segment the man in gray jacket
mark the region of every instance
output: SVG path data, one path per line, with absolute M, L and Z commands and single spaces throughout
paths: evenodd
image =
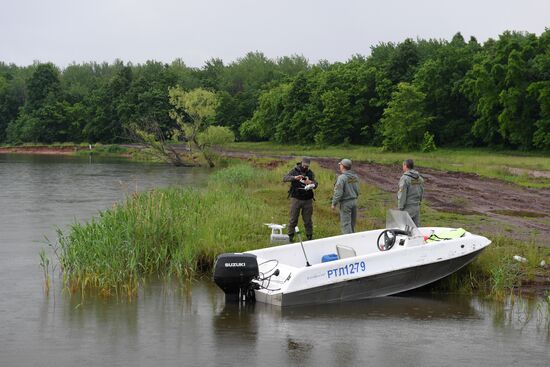
M 423 198 L 424 189 L 423 186 L 424 180 L 418 172 L 414 170 L 414 163 L 412 159 L 408 159 L 403 162 L 402 168 L 404 172 L 399 182 L 398 195 L 397 194 L 398 204 L 398 209 L 404 211 L 408 212 L 411 218 L 418 228 L 420 225 L 420 205 Z
M 339 163 L 339 170 L 342 174 L 338 176 L 334 189 L 334 192 L 332 200 L 332 209 L 334 210 L 338 203 L 340 206 L 340 214 L 341 230 L 343 234 L 353 233 L 355 231 L 355 227 L 357 214 L 357 200 L 359 193 L 359 180 L 357 175 L 351 171 L 352 163 L 350 159 L 342 159 Z

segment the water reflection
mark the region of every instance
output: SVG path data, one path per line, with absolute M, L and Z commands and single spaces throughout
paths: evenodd
M 253 340 L 257 334 L 257 325 L 254 314 L 255 312 L 256 304 L 243 304 L 227 303 L 222 307 L 221 311 L 217 312 L 213 320 L 213 326 L 216 331 L 217 336 L 221 337 L 238 335 L 244 342 L 253 341 Z
M 408 295 L 379 298 L 355 302 L 336 304 L 290 307 L 281 309 L 267 305 L 257 304 L 257 309 L 274 315 L 281 318 L 285 324 L 292 326 L 296 325 L 296 330 L 287 330 L 286 341 L 286 352 L 289 364 L 312 365 L 320 364 L 325 365 L 357 365 L 369 360 L 378 360 L 379 365 L 393 365 L 390 356 L 401 355 L 394 350 L 397 339 L 407 338 L 407 333 L 414 339 L 415 332 L 410 330 L 410 323 L 415 324 L 420 321 L 430 322 L 438 319 L 447 323 L 467 319 L 472 320 L 479 319 L 479 315 L 471 305 L 468 298 L 451 296 L 437 296 L 413 293 Z M 425 361 L 413 354 L 407 357 L 408 365 L 424 365 Z M 319 344 L 325 338 L 331 347 L 319 349 Z M 389 360 L 381 357 L 386 353 Z M 300 331 L 313 330 L 310 333 Z M 429 328 L 429 323 L 423 326 Z
M 437 296 L 427 294 L 387 297 L 351 303 L 281 308 L 259 303 L 244 305 L 225 303 L 223 293 L 208 279 L 185 285 L 160 281 L 148 282 L 134 301 L 58 295 L 55 305 L 52 297 L 45 297 L 41 313 L 41 325 L 36 339 L 52 342 L 54 346 L 62 341 L 72 348 L 84 343 L 93 351 L 108 355 L 122 355 L 127 362 L 139 367 L 158 363 L 165 365 L 245 365 L 281 364 L 291 366 L 322 366 L 371 364 L 381 366 L 409 365 L 414 366 L 440 366 L 442 354 L 448 355 L 448 365 L 475 365 L 479 362 L 487 366 L 514 365 L 507 362 L 516 355 L 529 356 L 532 366 L 544 365 L 550 344 L 546 330 L 537 325 L 536 314 L 541 308 L 537 302 L 516 299 L 507 303 L 498 303 L 457 295 Z M 488 350 L 500 350 L 501 355 L 488 354 Z M 185 363 L 179 363 L 177 356 L 184 356 Z
M 260 319 L 255 312 L 255 304 L 247 305 L 226 304 L 214 315 L 212 325 L 214 331 L 215 345 L 220 347 L 215 349 L 214 360 L 221 361 L 238 361 L 242 363 L 253 365 L 261 365 L 261 361 L 257 361 L 257 355 L 262 352 L 257 350 L 258 332 Z
M 212 323 L 218 348 L 215 359 L 230 356 L 252 362 L 259 355 L 279 361 L 286 365 L 321 366 L 370 364 L 382 366 L 408 365 L 415 366 L 435 366 L 441 363 L 440 356 L 444 353 L 447 357 L 447 365 L 515 365 L 509 361 L 521 361 L 516 356 L 523 355 L 533 365 L 546 365 L 550 343 L 548 339 L 548 331 L 541 319 L 548 320 L 548 312 L 537 320 L 535 316 L 543 308 L 539 300 L 516 300 L 510 303 L 502 303 L 483 300 L 462 295 L 434 295 L 414 292 L 409 294 L 350 303 L 281 308 L 259 303 L 252 305 L 221 305 L 216 308 Z M 501 350 L 500 354 L 496 356 L 488 351 Z M 506 348 L 502 350 L 503 342 Z
M 441 319 L 453 319 L 474 318 L 478 317 L 475 310 L 471 305 L 469 297 L 448 295 L 435 295 L 423 293 L 411 293 L 406 295 L 378 298 L 355 302 L 336 304 L 292 307 L 284 308 L 280 311 L 284 317 L 297 318 L 311 317 L 313 314 L 317 317 L 330 317 L 363 319 L 368 318 L 380 318 L 389 317 L 408 318 L 422 320 L 427 320 L 436 318 Z
M 514 330 L 521 331 L 533 324 L 538 331 L 546 332 L 546 340 L 550 342 L 550 303 L 546 300 L 540 298 L 524 297 L 520 297 L 511 295 L 499 302 L 477 298 L 472 300 L 474 307 L 481 311 L 492 315 L 493 326 L 501 330 Z

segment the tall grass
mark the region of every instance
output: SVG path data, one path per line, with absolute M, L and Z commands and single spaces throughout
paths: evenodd
M 475 261 L 465 268 L 440 281 L 434 288 L 447 291 L 471 294 L 475 292 L 487 295 L 500 301 L 513 293 L 522 292 L 523 286 L 529 283 L 537 273 L 541 274 L 546 271 L 539 265 L 541 261 L 550 258 L 550 248 L 539 247 L 534 243 L 521 243 L 505 237 L 492 238 L 492 242 Z M 515 254 L 527 259 L 527 262 L 519 262 L 513 258 Z
M 248 179 L 256 175 L 250 166 L 240 166 L 220 171 L 212 176 L 207 190 L 175 187 L 134 195 L 122 204 L 118 204 L 86 223 L 73 225 L 67 235 L 59 230 L 60 262 L 66 284 L 72 291 L 94 289 L 104 295 L 131 295 L 136 292 L 139 282 L 145 277 L 155 274 L 165 277 L 189 278 L 199 270 L 210 268 L 217 255 L 222 252 L 242 251 L 258 244 L 263 236 L 259 223 L 269 210 L 264 203 L 246 194 L 247 187 L 252 181 Z
M 40 260 L 40 267 L 42 268 L 44 280 L 43 287 L 44 293 L 48 294 L 50 287 L 51 282 L 50 273 L 50 260 L 46 253 L 44 249 L 43 249 L 39 252 Z

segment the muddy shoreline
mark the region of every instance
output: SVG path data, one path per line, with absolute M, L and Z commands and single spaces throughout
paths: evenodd
M 0 147 L 0 154 L 31 154 L 54 155 L 70 155 L 74 154 L 79 151 L 90 151 L 90 146 L 61 146 L 57 147 L 53 146 L 16 146 L 14 147 Z

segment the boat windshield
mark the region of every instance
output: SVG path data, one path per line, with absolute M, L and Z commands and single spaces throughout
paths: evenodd
M 388 210 L 386 221 L 386 229 L 399 229 L 407 231 L 410 231 L 412 237 L 422 236 L 421 232 L 418 229 L 412 220 L 410 216 L 406 211 L 392 210 Z

